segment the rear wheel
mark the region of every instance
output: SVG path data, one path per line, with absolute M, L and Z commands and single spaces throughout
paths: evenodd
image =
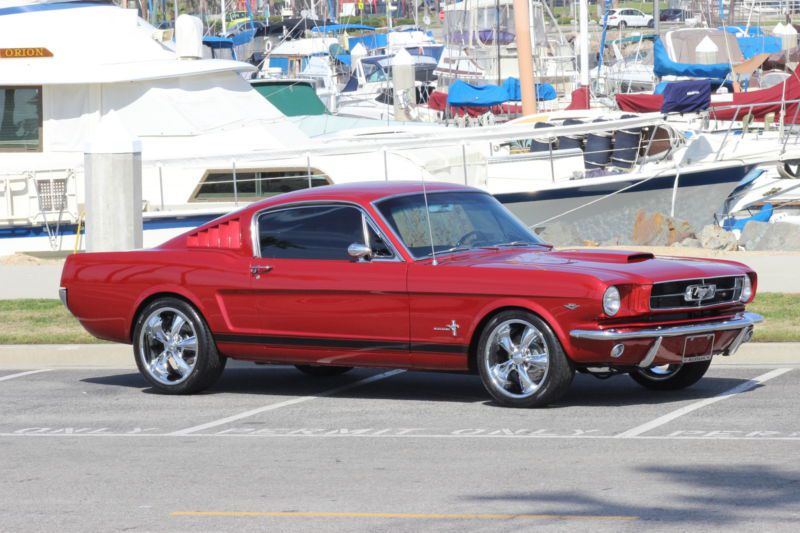
M 319 377 L 323 377 L 340 375 L 352 370 L 352 367 L 334 366 L 306 365 L 296 365 L 296 368 L 300 371 L 308 375 Z
M 647 27 L 650 28 L 654 28 L 654 19 L 652 19 L 648 22 Z
M 166 297 L 153 301 L 140 312 L 135 325 L 134 334 L 134 352 L 137 366 L 142 374 L 157 390 L 169 394 L 189 394 L 198 392 L 210 386 L 217 380 L 224 369 L 227 358 L 219 354 L 208 326 L 196 310 L 184 300 Z
M 624 30 L 625 29 L 627 25 L 625 21 L 620 21 L 618 25 L 618 29 L 620 30 Z
M 516 407 L 544 406 L 559 399 L 567 390 L 575 374 L 558 340 L 545 322 L 530 312 L 513 310 L 502 312 L 490 320 L 482 332 L 478 346 L 477 363 L 483 384 L 492 397 L 501 405 Z
M 693 385 L 703 377 L 709 368 L 711 360 L 701 362 L 658 366 L 645 369 L 637 369 L 630 373 L 631 378 L 642 386 L 652 390 L 679 390 Z

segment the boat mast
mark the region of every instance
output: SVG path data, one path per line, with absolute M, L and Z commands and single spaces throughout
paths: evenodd
M 580 60 L 580 85 L 586 88 L 589 84 L 589 46 L 588 23 L 588 0 L 580 0 L 579 7 L 579 38 Z M 659 0 L 653 0 L 657 2 Z
M 528 0 L 513 0 L 516 33 L 521 95 L 522 99 L 522 112 L 524 116 L 536 113 L 537 109 L 533 65 L 533 58 L 531 38 L 531 30 Z
M 495 26 L 495 40 L 497 55 L 497 82 L 498 86 L 502 84 L 501 69 L 500 67 L 501 63 L 501 56 L 500 33 L 500 0 L 495 0 L 496 17 Z

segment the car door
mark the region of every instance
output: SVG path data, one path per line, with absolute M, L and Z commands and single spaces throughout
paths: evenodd
M 357 205 L 330 203 L 279 208 L 257 213 L 253 222 L 257 237 L 254 243 L 256 251 L 251 268 L 253 313 L 257 316 L 258 331 L 254 342 L 261 342 L 266 360 L 358 366 L 406 365 L 408 361 L 409 314 L 406 281 L 407 265 L 366 213 Z M 371 257 L 359 259 L 349 255 L 348 248 L 353 243 L 370 246 Z

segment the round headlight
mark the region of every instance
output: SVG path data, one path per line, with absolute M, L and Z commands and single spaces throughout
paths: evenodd
M 745 275 L 743 279 L 743 283 L 740 298 L 740 302 L 745 302 L 749 301 L 752 296 L 752 283 L 749 276 Z
M 611 285 L 605 292 L 603 298 L 603 309 L 607 316 L 614 316 L 619 311 L 621 303 L 620 294 L 617 288 Z

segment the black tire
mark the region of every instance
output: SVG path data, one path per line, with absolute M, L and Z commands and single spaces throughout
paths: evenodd
M 546 322 L 532 313 L 521 310 L 510 310 L 499 313 L 490 320 L 483 329 L 477 346 L 476 361 L 483 385 L 495 401 L 503 406 L 524 408 L 545 406 L 560 399 L 568 389 L 574 376 L 574 370 L 559 341 Z M 517 352 L 513 357 L 499 340 L 504 336 L 504 327 L 508 327 L 508 336 Z M 529 392 L 525 390 L 521 373 L 517 368 L 522 368 L 527 376 L 527 381 L 535 387 Z M 530 336 L 534 339 L 531 343 L 525 341 L 529 326 L 538 333 Z
M 192 394 L 203 390 L 215 383 L 223 371 L 226 363 L 226 357 L 220 355 L 206 322 L 194 307 L 183 300 L 172 297 L 166 297 L 155 300 L 142 309 L 136 319 L 133 338 L 134 355 L 138 369 L 148 382 L 158 391 L 167 394 Z M 191 362 L 191 370 L 181 375 L 175 362 L 177 357 L 166 359 L 166 364 L 161 365 L 161 370 L 166 369 L 167 375 L 161 374 L 161 380 L 158 373 L 150 368 L 148 362 L 153 362 L 153 354 L 163 349 L 161 355 L 168 352 L 167 343 L 155 339 L 153 335 L 154 328 L 148 326 L 149 321 L 160 320 L 163 334 L 164 320 L 169 320 L 170 314 L 174 317 L 181 315 L 186 323 L 182 331 L 194 333 L 195 348 L 172 348 L 180 351 L 180 359 L 186 363 Z M 180 331 L 173 336 L 176 340 L 182 337 Z M 183 340 L 189 341 L 188 333 Z
M 646 388 L 653 390 L 663 391 L 684 389 L 698 382 L 706 373 L 711 363 L 711 360 L 685 364 L 681 366 L 671 365 L 667 368 L 669 374 L 657 376 L 652 369 L 636 369 L 629 374 L 634 381 Z
M 618 29 L 621 31 L 625 29 L 627 26 L 626 22 L 624 21 L 620 21 L 618 25 Z
M 297 369 L 305 374 L 317 377 L 327 377 L 340 375 L 352 370 L 353 367 L 337 366 L 306 365 L 294 365 Z
M 654 19 L 652 19 L 648 22 L 647 27 L 650 28 L 654 28 Z

